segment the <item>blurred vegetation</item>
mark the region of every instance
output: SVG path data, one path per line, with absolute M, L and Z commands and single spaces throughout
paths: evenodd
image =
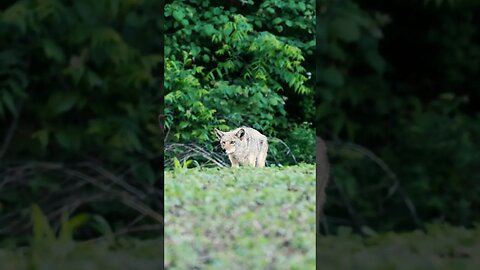
M 2 269 L 9 270 L 42 269 L 60 270 L 67 269 L 79 270 L 96 269 L 161 269 L 163 265 L 163 256 L 158 251 L 163 249 L 163 238 L 158 237 L 146 240 L 141 240 L 130 237 L 114 235 L 107 223 L 93 216 L 82 213 L 70 217 L 64 212 L 61 218 L 58 232 L 49 222 L 47 218 L 37 205 L 33 205 L 31 217 L 33 225 L 33 236 L 28 247 L 20 247 L 0 248 L 0 261 L 2 261 Z M 74 233 L 89 222 L 96 224 L 98 229 L 103 235 L 99 238 L 86 241 L 77 241 L 73 239 Z
M 58 226 L 62 210 L 72 215 L 79 212 L 95 214 L 104 219 L 115 232 L 122 229 L 156 224 L 159 236 L 162 220 L 162 187 L 162 142 L 157 116 L 161 111 L 161 82 L 158 76 L 163 66 L 160 17 L 161 1 L 143 0 L 74 1 L 62 0 L 7 0 L 0 3 L 0 240 L 8 236 L 26 244 L 32 224 L 29 218 L 31 203 L 37 203 L 54 227 Z M 74 237 L 81 238 L 97 237 L 101 234 L 89 224 L 78 231 Z
M 428 229 L 427 223 L 440 221 L 473 229 L 468 232 L 444 231 L 458 236 L 456 243 L 468 244 L 476 233 L 474 225 L 480 218 L 480 169 L 480 113 L 480 47 L 479 42 L 480 2 L 473 0 L 361 0 L 334 0 L 315 5 L 313 1 L 250 0 L 234 1 L 204 0 L 174 1 L 136 0 L 75 1 L 65 0 L 5 0 L 0 3 L 0 236 L 2 248 L 30 244 L 30 233 L 36 224 L 31 219 L 31 204 L 36 202 L 56 232 L 67 215 L 82 224 L 70 234 L 75 240 L 100 237 L 109 233 L 154 228 L 155 232 L 144 232 L 141 236 L 158 236 L 163 213 L 162 188 L 163 166 L 177 167 L 177 172 L 205 161 L 222 165 L 226 158 L 219 150 L 212 131 L 214 127 L 226 130 L 244 124 L 258 129 L 272 139 L 269 165 L 313 163 L 314 123 L 318 134 L 327 139 L 333 174 L 322 232 L 342 234 L 340 227 L 346 225 L 367 236 L 391 230 Z M 157 115 L 163 112 L 165 121 L 165 141 L 158 126 Z M 0 261 L 24 255 L 1 250 Z M 309 254 L 299 242 L 298 254 Z M 167 151 L 165 163 L 162 159 L 163 142 Z M 83 245 L 69 242 L 69 250 Z M 84 223 L 82 212 L 93 219 Z M 462 266 L 463 262 L 452 259 L 452 263 Z M 164 6 L 165 23 L 160 14 Z M 228 260 L 230 253 L 218 260 Z
M 322 268 L 329 269 L 392 270 L 411 269 L 470 270 L 479 269 L 480 261 L 477 255 L 480 250 L 480 229 L 478 225 L 472 229 L 454 227 L 443 224 L 434 223 L 428 225 L 425 232 L 417 231 L 396 234 L 391 232 L 371 235 L 363 238 L 351 232 L 349 228 L 342 227 L 339 231 L 337 236 L 327 236 L 318 238 L 317 243 L 316 258 Z
M 334 180 L 328 190 L 329 197 L 326 208 L 327 222 L 321 231 L 332 233 L 341 225 L 353 226 L 356 232 L 361 232 L 366 227 L 377 231 L 421 229 L 425 222 L 441 222 L 470 227 L 480 219 L 480 189 L 478 184 L 480 180 L 480 128 L 478 124 L 480 119 L 480 47 L 479 42 L 480 2 L 467 0 L 449 1 L 423 1 L 337 0 L 318 5 L 317 22 L 317 113 L 316 117 L 317 133 L 328 140 Z

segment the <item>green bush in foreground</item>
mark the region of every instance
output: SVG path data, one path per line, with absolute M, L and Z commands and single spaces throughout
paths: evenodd
M 289 167 L 277 168 L 271 167 L 263 169 L 242 167 L 237 170 L 227 169 L 181 169 L 165 172 L 165 269 L 191 269 L 195 266 L 203 269 L 315 269 L 315 176 L 314 164 Z

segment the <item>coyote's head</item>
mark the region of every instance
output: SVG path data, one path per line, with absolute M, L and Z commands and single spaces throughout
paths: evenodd
M 230 154 L 234 153 L 241 144 L 246 131 L 242 128 L 237 131 L 223 132 L 217 129 L 215 129 L 215 133 L 219 140 L 220 140 L 220 144 L 222 148 L 226 153 L 226 154 Z

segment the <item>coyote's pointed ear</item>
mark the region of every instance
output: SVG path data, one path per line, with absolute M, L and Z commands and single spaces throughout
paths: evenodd
M 238 130 L 236 134 L 237 137 L 241 139 L 243 139 L 243 138 L 245 134 L 245 130 L 242 128 Z
M 216 135 L 218 139 L 220 139 L 224 136 L 224 132 L 221 131 L 216 128 L 214 130 Z

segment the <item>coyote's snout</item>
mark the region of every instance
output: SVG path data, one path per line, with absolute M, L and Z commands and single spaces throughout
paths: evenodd
M 219 140 L 222 148 L 229 157 L 232 167 L 237 167 L 247 165 L 257 167 L 264 167 L 268 150 L 268 138 L 253 128 L 241 127 L 228 132 L 223 132 L 215 128 L 215 133 Z

